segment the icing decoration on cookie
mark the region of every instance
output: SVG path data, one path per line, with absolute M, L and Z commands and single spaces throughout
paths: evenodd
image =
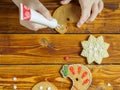
M 90 70 L 86 67 L 80 64 L 73 64 L 71 65 L 64 65 L 61 70 L 61 73 L 64 78 L 69 77 L 73 82 L 73 84 L 71 90 L 87 90 L 88 88 L 91 84 L 92 80 L 92 76 Z
M 73 66 L 69 66 L 71 67 L 69 68 L 72 74 L 74 75 L 75 73 L 74 67 Z
M 53 84 L 49 82 L 40 82 L 36 84 L 32 89 L 33 90 L 58 90 L 56 86 Z
M 64 77 L 67 77 L 68 73 L 68 66 L 66 65 L 64 65 L 62 71 L 61 69 L 61 73 L 62 73 Z
M 92 35 L 91 34 L 88 40 L 89 41 L 84 41 L 80 42 L 82 43 L 83 50 L 81 54 L 82 56 L 86 57 L 89 64 L 90 64 L 95 61 L 97 64 L 101 64 L 102 63 L 102 59 L 108 57 L 109 57 L 109 55 L 107 51 L 107 49 L 108 49 L 110 45 L 108 43 L 104 42 L 104 40 L 102 36 L 100 36 L 97 38 L 96 38 Z
M 54 29 L 61 34 L 63 34 L 67 32 L 67 27 L 64 25 L 60 25 Z

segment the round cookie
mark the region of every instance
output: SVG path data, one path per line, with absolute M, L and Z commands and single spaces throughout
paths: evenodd
M 63 34 L 67 32 L 67 28 L 66 25 L 61 25 L 56 28 L 54 29 L 61 34 Z
M 66 26 L 71 23 L 74 24 L 72 23 L 77 23 L 79 21 L 80 15 L 80 6 L 79 6 L 75 4 L 66 4 L 68 5 L 64 5 L 60 7 L 57 9 L 56 10 L 53 15 L 54 18 L 57 19 L 58 23 L 59 24 L 64 26 L 64 29 L 63 30 L 59 30 L 59 31 L 56 29 L 56 31 L 57 31 L 61 33 L 62 31 L 63 33 L 68 32 L 66 31 L 70 28 Z
M 58 90 L 56 86 L 49 82 L 39 82 L 41 83 L 37 83 L 32 89 L 33 90 Z
M 72 65 L 64 65 L 62 68 L 61 73 L 64 78 L 68 77 L 72 80 L 73 84 L 71 88 L 71 90 L 87 90 L 89 86 L 90 86 L 92 81 L 92 77 L 91 73 L 89 69 L 83 65 L 79 64 L 74 64 Z

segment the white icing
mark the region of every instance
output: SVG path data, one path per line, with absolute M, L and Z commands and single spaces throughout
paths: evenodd
M 89 50 L 89 53 L 92 54 L 93 53 L 92 50 Z
M 89 47 L 89 49 L 92 49 L 93 48 L 90 44 Z
M 95 53 L 94 56 L 96 58 L 99 56 Z
M 95 46 L 94 51 L 97 51 L 97 48 Z
M 108 57 L 107 48 L 109 47 L 109 43 L 107 47 L 105 43 L 105 41 L 104 43 L 103 38 L 95 38 L 94 36 L 90 36 L 87 42 L 86 40 L 82 45 L 84 48 L 85 46 L 85 50 L 83 47 L 83 50 L 81 54 L 83 56 L 89 58 L 87 59 L 89 63 L 90 62 L 89 64 L 93 62 L 94 61 L 95 61 L 97 64 L 99 60 L 101 64 L 102 60 L 100 59 L 107 57 Z M 102 44 L 101 42 L 102 40 Z M 93 61 L 91 61 L 92 59 Z M 98 40 L 99 39 L 101 40 Z M 86 47 L 87 46 L 89 47 Z
M 98 44 L 97 43 L 96 48 L 99 48 L 101 46 Z
M 103 51 L 103 49 L 99 49 L 99 52 L 102 53 Z

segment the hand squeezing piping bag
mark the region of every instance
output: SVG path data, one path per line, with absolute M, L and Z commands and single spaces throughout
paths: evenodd
M 48 20 L 42 15 L 36 11 L 28 7 L 21 3 L 20 4 L 20 20 L 23 20 L 33 22 L 47 26 L 51 28 L 54 28 L 59 27 L 59 24 L 58 24 L 56 19 L 52 19 L 51 21 Z

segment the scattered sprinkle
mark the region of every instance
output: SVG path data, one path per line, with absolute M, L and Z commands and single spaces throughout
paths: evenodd
M 108 82 L 108 86 L 111 86 L 110 82 L 109 84 Z
M 64 60 L 68 61 L 69 59 L 69 57 L 67 56 L 63 58 L 65 59 Z
M 13 81 L 17 81 L 17 78 L 15 77 L 13 77 Z

